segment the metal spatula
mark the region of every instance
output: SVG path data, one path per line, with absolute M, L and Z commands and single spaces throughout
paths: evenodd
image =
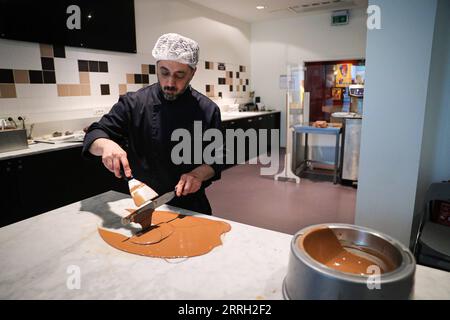
M 147 217 L 152 214 L 155 209 L 164 204 L 168 202 L 174 198 L 176 194 L 175 190 L 166 193 L 148 202 L 144 205 L 136 210 L 132 213 L 121 220 L 122 224 L 125 225 L 138 220 L 143 220 L 143 217 Z
M 139 207 L 157 197 L 158 193 L 148 186 L 142 182 L 132 177 L 127 177 L 124 172 L 122 168 L 120 172 L 122 177 L 128 182 L 130 193 L 136 206 Z

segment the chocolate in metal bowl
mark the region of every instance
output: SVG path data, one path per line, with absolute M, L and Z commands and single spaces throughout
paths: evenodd
M 285 299 L 408 299 L 412 298 L 416 265 L 414 257 L 408 248 L 393 238 L 380 232 L 368 228 L 347 224 L 321 224 L 307 227 L 301 230 L 294 235 L 292 240 L 287 274 L 283 283 L 283 295 Z M 336 255 L 329 252 L 332 248 L 340 247 L 344 255 Z

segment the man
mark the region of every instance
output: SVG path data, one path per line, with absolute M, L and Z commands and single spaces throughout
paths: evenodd
M 161 35 L 151 53 L 156 60 L 158 82 L 135 92 L 121 96 L 110 112 L 89 127 L 84 140 L 83 155 L 88 156 L 101 156 L 104 166 L 119 178 L 121 166 L 127 177 L 133 176 L 147 184 L 160 194 L 176 189 L 176 197 L 168 204 L 210 215 L 211 208 L 204 190 L 212 181 L 220 179 L 221 169 L 219 165 L 196 164 L 192 161 L 187 164 L 175 165 L 171 158 L 171 151 L 177 142 L 171 140 L 172 131 L 179 128 L 188 129 L 193 140 L 194 121 L 202 121 L 202 131 L 211 128 L 220 129 L 221 123 L 220 110 L 216 104 L 190 86 L 190 82 L 195 74 L 199 51 L 198 44 L 193 40 L 174 33 Z

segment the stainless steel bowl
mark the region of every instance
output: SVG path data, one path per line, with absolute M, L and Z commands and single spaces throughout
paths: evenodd
M 285 299 L 408 299 L 412 297 L 414 284 L 415 260 L 409 249 L 393 238 L 374 230 L 368 228 L 346 224 L 321 224 L 307 227 L 296 233 L 292 240 L 287 274 L 283 284 L 283 294 Z M 329 267 L 315 259 L 303 244 L 314 236 L 315 232 L 329 227 L 337 237 L 340 243 L 346 248 L 362 250 L 373 253 L 389 261 L 392 267 L 387 273 L 364 275 L 344 272 Z M 315 239 L 314 246 L 325 246 L 325 242 Z

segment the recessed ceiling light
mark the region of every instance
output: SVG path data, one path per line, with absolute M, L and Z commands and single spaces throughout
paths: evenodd
M 255 9 L 261 10 L 267 8 L 265 6 L 259 5 L 255 7 L 257 8 Z

